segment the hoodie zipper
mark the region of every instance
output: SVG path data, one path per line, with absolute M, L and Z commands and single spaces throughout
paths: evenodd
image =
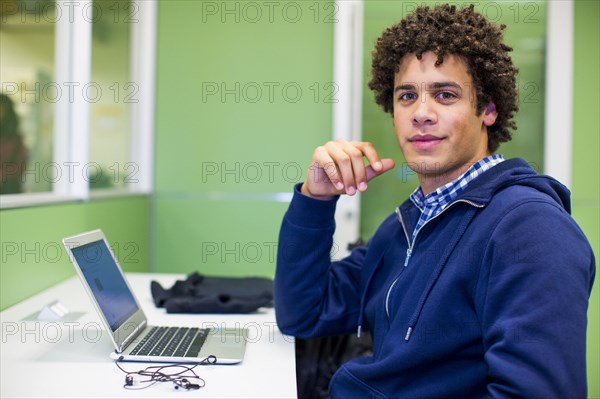
M 406 268 L 413 253 L 415 243 L 419 233 L 423 228 L 427 224 L 441 215 L 454 205 L 461 202 L 466 203 L 472 206 L 479 208 L 483 208 L 485 206 L 483 204 L 479 204 L 468 200 L 463 199 L 459 199 L 451 203 L 444 209 L 439 213 L 430 219 L 425 222 L 416 232 L 414 238 L 411 242 L 407 231 L 401 214 L 398 207 L 396 209 L 396 213 L 398 217 L 399 221 L 403 228 L 408 245 L 406 256 L 404 263 L 404 268 Z M 390 319 L 389 310 L 389 299 L 393 288 L 401 276 L 399 274 L 394 280 L 387 291 L 385 303 L 385 309 L 388 320 Z

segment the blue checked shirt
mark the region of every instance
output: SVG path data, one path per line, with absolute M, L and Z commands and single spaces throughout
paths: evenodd
M 428 221 L 443 211 L 467 186 L 470 182 L 487 170 L 504 160 L 503 154 L 495 154 L 484 158 L 474 164 L 462 175 L 453 181 L 439 188 L 426 196 L 424 196 L 420 186 L 410 195 L 411 201 L 422 211 L 419 219 L 412 234 L 411 245 L 414 241 L 417 233 L 422 226 Z

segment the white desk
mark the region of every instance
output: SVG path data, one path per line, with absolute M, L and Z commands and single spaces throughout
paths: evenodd
M 249 328 L 248 343 L 244 361 L 237 365 L 209 365 L 196 367 L 196 373 L 206 381 L 206 387 L 192 391 L 174 390 L 172 383 L 160 383 L 143 390 L 127 390 L 123 388 L 125 376 L 108 356 L 113 347 L 88 296 L 78 278 L 73 277 L 0 313 L 2 328 L 0 398 L 23 397 L 56 397 L 60 398 L 117 397 L 122 398 L 139 397 L 258 398 L 296 398 L 295 357 L 293 338 L 281 334 L 276 325 L 273 309 L 260 309 L 257 313 L 245 315 L 182 315 L 168 314 L 162 309 L 157 309 L 152 302 L 149 286 L 152 279 L 157 280 L 165 287 L 169 287 L 183 275 L 137 274 L 126 275 L 151 324 L 175 324 L 185 326 L 238 326 Z M 44 322 L 23 320 L 54 300 L 59 300 L 72 312 L 85 312 L 74 322 Z M 121 362 L 122 366 L 128 370 L 141 370 L 149 363 Z

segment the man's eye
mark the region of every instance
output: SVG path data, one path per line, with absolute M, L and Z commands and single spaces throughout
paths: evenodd
M 436 95 L 436 99 L 437 99 L 443 102 L 453 102 L 457 100 L 458 99 L 457 95 L 451 92 L 445 91 L 443 92 L 441 92 Z
M 413 93 L 407 92 L 409 93 L 404 93 L 399 96 L 399 101 L 405 102 L 412 101 L 416 100 L 417 97 L 415 93 Z

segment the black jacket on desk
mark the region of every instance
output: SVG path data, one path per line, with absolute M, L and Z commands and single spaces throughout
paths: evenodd
M 186 280 L 179 280 L 169 289 L 165 289 L 156 281 L 151 281 L 151 293 L 156 307 L 164 307 L 168 313 L 248 313 L 265 306 L 272 306 L 273 292 L 273 281 L 267 278 L 253 277 L 236 278 L 232 277 L 214 277 L 204 276 L 194 272 L 188 276 Z

